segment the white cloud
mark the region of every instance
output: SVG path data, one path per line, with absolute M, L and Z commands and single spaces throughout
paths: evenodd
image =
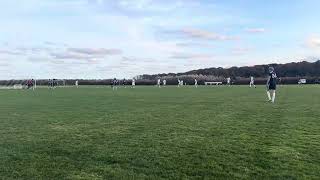
M 122 54 L 122 51 L 119 49 L 113 49 L 97 48 L 69 48 L 66 50 L 72 53 L 76 53 L 89 55 L 93 56 L 96 55 L 100 56 L 98 55 L 117 55 Z
M 266 29 L 262 28 L 247 28 L 245 31 L 249 33 L 262 33 L 266 32 Z
M 184 29 L 183 29 L 179 32 L 181 33 L 187 37 L 200 39 L 211 40 L 217 40 L 221 41 L 232 40 L 237 40 L 240 38 L 236 36 L 234 36 L 224 35 L 212 32 L 210 32 L 205 30 L 190 28 L 186 28 Z
M 93 57 L 90 56 L 81 54 L 72 53 L 68 52 L 55 52 L 57 53 L 52 53 L 50 54 L 53 58 L 58 59 L 66 59 L 81 60 L 87 60 Z
M 211 48 L 215 46 L 213 45 L 208 43 L 196 42 L 179 42 L 181 43 L 176 43 L 177 46 L 182 47 L 211 47 Z
M 237 48 L 233 48 L 231 51 L 231 54 L 236 55 L 244 55 L 250 52 L 252 49 L 244 47 L 235 47 Z
M 16 56 L 17 55 L 24 55 L 24 53 L 15 51 L 7 50 L 0 50 L 0 54 L 14 55 Z
M 11 65 L 7 63 L 2 63 L 1 61 L 0 66 L 1 67 L 7 67 Z
M 152 1 L 153 0 L 134 0 L 136 1 L 128 0 L 119 0 L 118 2 L 119 6 L 120 6 L 126 9 L 143 10 L 149 7 Z
M 48 62 L 51 60 L 44 57 L 30 57 L 29 56 L 28 61 L 35 63 L 39 63 Z
M 96 5 L 101 6 L 106 6 L 108 5 L 116 9 L 117 9 L 124 14 L 133 13 L 134 11 L 135 15 L 142 15 L 141 12 L 148 13 L 150 16 L 150 13 L 160 13 L 172 11 L 178 8 L 189 5 L 196 5 L 196 2 L 192 0 L 183 0 L 185 1 L 179 0 L 128 0 L 90 0 L 89 2 Z
M 320 49 L 320 36 L 316 35 L 311 35 L 311 36 L 307 38 L 306 43 L 307 47 L 315 49 Z
M 181 59 L 196 60 L 211 59 L 212 59 L 216 56 L 209 54 L 196 54 L 180 53 L 173 53 L 173 55 L 169 58 L 177 59 Z

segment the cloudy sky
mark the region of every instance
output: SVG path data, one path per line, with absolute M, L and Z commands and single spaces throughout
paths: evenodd
M 0 79 L 31 78 L 130 78 L 136 75 L 147 73 L 151 74 L 167 72 L 182 72 L 199 68 L 214 67 L 225 67 L 272 63 L 282 63 L 307 59 L 312 60 L 320 55 L 320 16 L 318 12 L 320 5 L 320 1 L 316 0 L 216 0 L 1 0 L 0 13 Z

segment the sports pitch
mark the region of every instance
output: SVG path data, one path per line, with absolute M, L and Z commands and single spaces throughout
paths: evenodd
M 59 88 L 52 90 L 41 88 L 34 90 L 0 90 L 0 179 L 167 179 L 316 179 L 320 177 L 320 86 L 279 86 L 275 105 L 267 102 L 264 86 L 250 89 L 246 86 L 220 87 L 185 87 L 181 88 L 173 87 L 160 88 L 152 87 L 121 88 L 115 91 L 108 87 Z

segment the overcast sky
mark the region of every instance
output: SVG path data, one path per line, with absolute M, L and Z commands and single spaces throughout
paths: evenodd
M 214 67 L 225 67 L 273 63 L 281 63 L 313 59 L 320 56 L 320 17 L 319 13 L 320 1 L 315 0 L 172 0 L 1 0 L 0 13 L 0 79 L 37 78 L 127 78 L 146 73 L 151 74 L 173 72 L 182 72 L 199 68 Z

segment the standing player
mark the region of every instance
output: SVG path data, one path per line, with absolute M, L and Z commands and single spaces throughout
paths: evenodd
M 229 76 L 227 79 L 227 85 L 230 86 L 231 84 L 231 78 Z
M 161 81 L 160 77 L 157 81 L 157 85 L 160 89 L 161 87 Z
M 54 89 L 55 87 L 55 79 L 49 79 L 48 83 L 48 87 L 51 89 Z
M 36 82 L 34 79 L 31 79 L 32 89 L 35 90 Z
M 198 83 L 197 79 L 193 80 L 195 81 L 195 87 L 198 88 Z
M 254 77 L 252 75 L 250 78 L 250 88 L 253 86 L 255 89 L 256 87 L 254 83 Z
M 166 85 L 167 82 L 165 78 L 163 81 L 163 86 L 167 86 Z
M 275 102 L 276 90 L 276 84 L 277 76 L 275 72 L 274 73 L 274 69 L 273 67 L 269 67 L 269 73 L 267 83 L 267 91 L 268 101 L 273 103 Z M 271 98 L 271 94 L 272 92 L 272 96 Z
M 48 79 L 48 88 L 51 88 L 51 79 Z
M 178 79 L 178 87 L 180 87 L 181 83 L 180 79 Z
M 79 84 L 78 80 L 76 80 L 75 83 L 76 88 L 78 88 Z
M 123 79 L 123 83 L 122 81 L 124 88 L 126 88 L 126 79 Z
M 112 86 L 113 90 L 117 90 L 118 81 L 115 77 L 112 82 Z
M 53 90 L 54 89 L 55 89 L 58 84 L 57 83 L 57 79 L 52 79 Z
M 29 79 L 31 80 L 27 80 L 27 89 L 31 89 L 31 87 L 34 91 L 33 85 L 34 87 L 33 83 L 33 79 Z
M 136 82 L 135 84 L 135 79 L 132 79 L 132 88 L 135 88 Z

